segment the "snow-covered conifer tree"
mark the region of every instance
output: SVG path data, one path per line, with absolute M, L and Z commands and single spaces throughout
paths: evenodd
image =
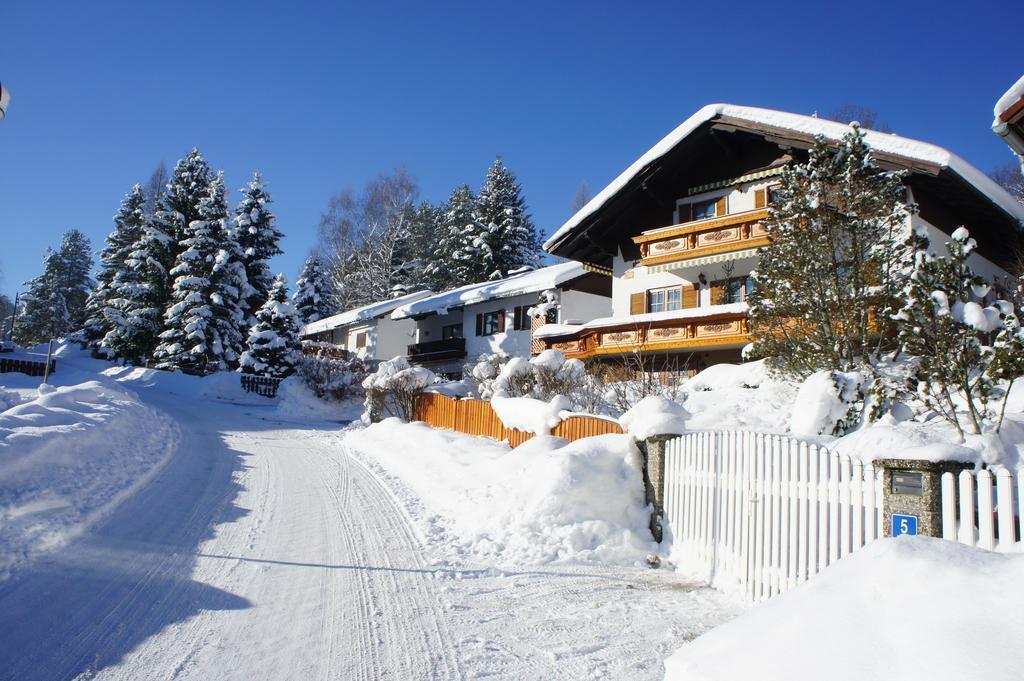
M 454 189 L 441 211 L 437 233 L 437 240 L 434 257 L 426 267 L 426 277 L 433 291 L 442 291 L 474 282 L 479 268 L 471 259 L 473 240 L 477 232 L 474 217 L 476 209 L 476 198 L 469 186 L 464 184 Z
M 146 240 L 143 249 L 154 266 L 158 265 L 163 269 L 162 279 L 154 267 L 152 280 L 148 282 L 152 305 L 162 311 L 169 305 L 174 279 L 170 272 L 184 248 L 183 242 L 190 237 L 187 232 L 192 221 L 200 220 L 200 204 L 208 195 L 212 172 L 198 149 L 194 148 L 187 156 L 177 162 L 164 192 L 157 200 L 156 209 L 146 232 Z
M 235 211 L 235 237 L 242 254 L 248 285 L 252 291 L 242 300 L 248 328 L 255 323 L 255 313 L 267 299 L 274 280 L 268 262 L 271 257 L 282 253 L 278 244 L 283 235 L 275 226 L 275 215 L 267 208 L 271 200 L 259 173 L 255 173 L 252 180 L 243 191 L 243 197 Z
M 467 246 L 456 253 L 455 258 L 464 262 L 470 267 L 472 277 L 475 281 L 504 278 L 510 272 L 526 266 L 536 266 L 539 261 L 539 238 L 527 210 L 521 187 L 515 176 L 498 157 L 488 171 L 485 182 L 477 198 L 474 216 L 474 232 L 472 240 Z
M 912 272 L 906 287 L 904 305 L 895 316 L 902 350 L 919 359 L 918 376 L 920 383 L 917 393 L 929 406 L 951 423 L 962 437 L 966 429 L 981 434 L 988 414 L 986 407 L 993 393 L 994 379 L 1011 380 L 1017 376 L 1021 367 L 1019 328 L 1012 304 L 999 299 L 984 307 L 984 301 L 991 291 L 989 283 L 972 271 L 966 260 L 977 245 L 964 227 L 954 231 L 946 245 L 948 256 L 931 255 L 927 239 L 916 236 Z M 966 418 L 959 413 L 966 410 Z
M 86 320 L 86 302 L 94 284 L 91 273 L 94 262 L 91 249 L 91 242 L 83 233 L 76 229 L 71 229 L 65 233 L 58 254 L 59 275 L 57 281 L 62 290 L 66 303 L 70 328 L 66 331 L 76 331 L 82 329 Z
M 209 185 L 207 196 L 201 202 L 198 219 L 189 223 L 182 243 L 186 248 L 178 257 L 171 274 L 175 277 L 171 305 L 165 313 L 165 331 L 160 334 L 160 342 L 154 353 L 158 367 L 203 374 L 226 369 L 237 360 L 240 333 L 238 329 L 243 320 L 239 302 L 241 282 L 239 272 L 245 270 L 237 256 L 237 249 L 226 228 L 227 213 L 223 176 L 219 174 Z
M 296 282 L 296 288 L 292 298 L 295 308 L 304 324 L 321 319 L 330 315 L 331 311 L 329 301 L 330 283 L 326 272 L 320 260 L 315 256 L 310 256 L 306 261 L 300 276 Z
M 256 315 L 257 323 L 252 327 L 247 340 L 247 349 L 243 352 L 240 362 L 240 372 L 283 378 L 292 374 L 302 357 L 300 338 L 302 323 L 296 310 L 288 300 L 286 279 L 280 274 L 274 279 L 267 299 Z
M 27 283 L 28 293 L 23 297 L 24 307 L 16 322 L 14 330 L 14 338 L 20 345 L 29 346 L 44 342 L 51 338 L 59 337 L 72 329 L 64 290 L 59 283 L 62 266 L 60 254 L 48 247 L 44 260 L 44 272 Z
M 125 196 L 117 213 L 114 217 L 114 229 L 106 239 L 104 248 L 100 254 L 100 270 L 97 276 L 97 282 L 86 303 L 87 318 L 84 329 L 84 340 L 88 346 L 97 346 L 112 329 L 114 324 L 112 319 L 121 317 L 124 309 L 118 306 L 125 300 L 118 288 L 124 284 L 130 255 L 143 233 L 146 220 L 144 209 L 146 198 L 140 186 L 136 184 Z
M 794 375 L 806 376 L 818 370 L 847 370 L 870 363 L 882 349 L 892 344 L 892 334 L 886 330 L 902 283 L 899 263 L 904 256 L 909 208 L 902 203 L 905 195 L 901 174 L 885 172 L 872 163 L 870 151 L 859 128 L 855 126 L 835 145 L 819 137 L 809 152 L 809 162 L 786 167 L 765 223 L 771 243 L 761 251 L 749 302 L 751 332 L 755 339 L 752 356 L 770 357 L 777 368 Z

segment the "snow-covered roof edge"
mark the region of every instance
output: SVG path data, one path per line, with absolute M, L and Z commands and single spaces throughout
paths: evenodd
M 604 188 L 544 242 L 543 249 L 548 250 L 570 233 L 585 219 L 598 211 L 638 173 L 652 162 L 663 156 L 700 126 L 719 115 L 813 135 L 820 134 L 829 139 L 838 140 L 849 130 L 849 125 L 813 117 L 767 109 L 720 103 L 705 105 L 662 139 Z M 1024 222 L 1024 207 L 985 174 L 958 156 L 939 146 L 888 133 L 865 130 L 865 141 L 874 150 L 934 164 L 948 168 L 962 177 L 1012 216 Z
M 1020 76 L 1022 77 L 1002 95 L 995 105 L 993 111 L 994 117 L 993 128 L 1002 123 L 1001 119 L 1003 114 L 1024 98 L 1024 76 Z
M 396 320 L 434 313 L 443 314 L 452 308 L 537 292 L 553 288 L 586 274 L 582 264 L 574 261 L 566 262 L 511 276 L 500 280 L 471 284 L 406 304 L 394 310 L 391 317 Z
M 545 324 L 532 333 L 535 338 L 553 337 L 573 334 L 583 330 L 617 326 L 629 324 L 645 324 L 657 322 L 707 318 L 727 314 L 739 314 L 748 312 L 748 304 L 744 302 L 726 304 L 634 315 L 622 317 L 607 317 L 595 319 L 579 325 L 571 324 Z
M 386 315 L 402 305 L 433 295 L 433 291 L 425 290 L 412 293 L 406 295 L 356 308 L 309 323 L 303 328 L 302 335 L 317 333 L 345 326 L 352 323 L 366 321 Z

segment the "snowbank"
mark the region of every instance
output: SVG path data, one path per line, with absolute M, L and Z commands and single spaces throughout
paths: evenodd
M 683 384 L 681 399 L 687 413 L 687 430 L 734 429 L 776 433 L 786 433 L 789 429 L 797 387 L 791 383 L 770 378 L 764 360 L 737 364 L 719 364 L 706 368 Z
M 684 433 L 686 429 L 686 411 L 677 403 L 660 396 L 650 395 L 643 399 L 619 418 L 619 423 L 629 434 L 638 439 L 644 439 L 657 435 L 671 435 Z
M 877 541 L 837 563 L 810 582 L 757 608 L 687 644 L 666 661 L 666 680 L 707 681 L 754 679 L 772 681 L 899 679 L 1017 681 L 1024 670 L 1024 587 L 1024 555 L 993 553 L 942 540 L 917 536 Z
M 73 386 L 44 388 L 37 397 L 0 413 L 0 576 L 33 555 L 59 546 L 97 520 L 158 471 L 173 449 L 178 435 L 172 421 L 143 405 L 133 393 L 107 383 L 92 381 Z
M 532 433 L 536 435 L 548 435 L 553 428 L 562 420 L 561 412 L 571 410 L 572 402 L 566 396 L 555 396 L 549 403 L 542 400 L 526 397 L 508 397 L 494 396 L 490 403 L 499 419 L 506 427 Z
M 514 450 L 491 440 L 389 419 L 364 429 L 350 432 L 345 441 L 404 497 L 422 534 L 449 555 L 507 565 L 540 564 L 563 561 L 594 561 L 623 564 L 643 564 L 647 555 L 658 551 L 648 528 L 649 514 L 645 504 L 639 456 L 628 435 L 607 435 L 569 442 L 549 436 L 536 437 Z
M 335 401 L 318 398 L 308 386 L 296 375 L 283 380 L 278 389 L 278 402 L 274 412 L 277 417 L 291 420 L 349 422 L 359 418 L 363 410 L 363 402 L 361 398 L 354 398 L 342 401 Z

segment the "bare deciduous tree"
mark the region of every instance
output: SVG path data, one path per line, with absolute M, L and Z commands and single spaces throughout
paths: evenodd
M 890 126 L 880 120 L 877 111 L 871 108 L 848 102 L 828 112 L 825 117 L 830 120 L 846 123 L 858 122 L 861 128 L 887 133 L 893 132 Z
M 570 210 L 571 214 L 575 214 L 589 202 L 591 198 L 591 191 L 587 182 L 583 181 L 579 186 L 570 206 Z

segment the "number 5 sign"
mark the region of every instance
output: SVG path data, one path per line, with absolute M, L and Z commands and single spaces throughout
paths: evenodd
M 899 514 L 893 513 L 891 523 L 891 536 L 896 537 L 902 535 L 918 535 L 918 517 L 913 515 Z

